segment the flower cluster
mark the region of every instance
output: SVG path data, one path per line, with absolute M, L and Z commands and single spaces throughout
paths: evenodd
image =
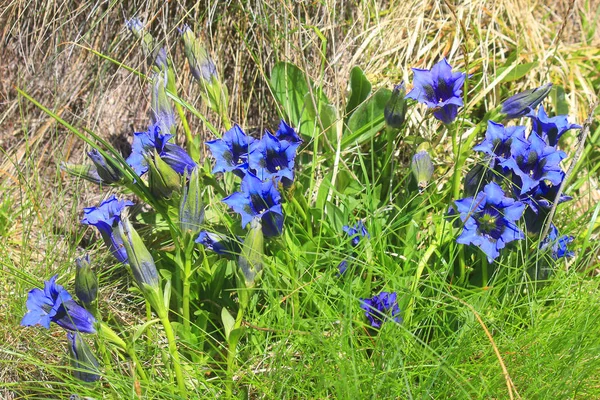
M 360 299 L 360 307 L 365 311 L 365 315 L 373 328 L 380 328 L 383 323 L 387 320 L 392 320 L 398 323 L 402 321 L 400 314 L 400 309 L 397 302 L 397 293 L 382 292 L 372 297 L 373 298 Z
M 523 215 L 528 233 L 539 233 L 552 206 L 555 201 L 562 202 L 569 200 L 568 196 L 556 197 L 560 186 L 565 176 L 560 164 L 567 154 L 557 148 L 559 138 L 570 129 L 580 129 L 579 125 L 568 123 L 566 114 L 550 118 L 541 105 L 537 113 L 533 110 L 547 94 L 550 86 L 547 85 L 524 96 L 514 96 L 505 103 L 504 107 L 512 113 L 512 118 L 524 115 L 531 118 L 533 128 L 528 134 L 525 126 L 506 126 L 489 120 L 484 140 L 472 149 L 484 154 L 486 158 L 485 164 L 476 166 L 467 176 L 465 183 L 466 192 L 475 196 L 456 201 L 454 212 L 459 213 L 464 224 L 463 231 L 457 240 L 459 243 L 476 245 L 482 249 L 490 261 L 496 258 L 507 243 L 524 238 L 523 232 L 515 224 Z M 544 239 L 554 242 L 553 255 L 557 257 L 570 256 L 571 252 L 566 251 L 566 245 L 570 240 L 566 237 L 559 237 L 555 226 L 551 225 L 551 232 L 555 236 Z M 515 198 L 508 198 L 505 193 L 513 193 Z M 542 248 L 548 247 L 549 243 L 543 242 Z M 499 185 L 506 185 L 506 192 Z
M 259 141 L 248 135 L 237 125 L 225 133 L 221 139 L 209 141 L 207 145 L 216 161 L 212 173 L 225 172 L 232 172 L 238 176 L 242 177 L 241 190 L 223 199 L 226 204 L 242 217 L 242 227 L 244 228 L 253 220 L 259 220 L 262 226 L 263 234 L 267 237 L 277 236 L 282 233 L 283 225 L 283 214 L 281 202 L 281 195 L 278 188 L 280 182 L 285 186 L 290 185 L 294 178 L 294 165 L 297 150 L 302 141 L 294 129 L 281 120 L 279 128 L 274 135 L 267 131 Z M 205 242 L 208 237 L 204 236 L 200 241 L 208 246 Z

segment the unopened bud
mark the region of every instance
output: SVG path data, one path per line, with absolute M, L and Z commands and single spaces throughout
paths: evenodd
M 125 23 L 127 27 L 138 40 L 141 40 L 142 49 L 143 53 L 146 58 L 149 66 L 153 64 L 160 70 L 168 69 L 168 61 L 166 51 L 163 47 L 158 47 L 155 43 L 154 39 L 151 34 L 146 31 L 141 21 L 137 18 L 132 18 Z
M 244 241 L 239 259 L 239 264 L 244 276 L 247 289 L 248 288 L 254 287 L 257 274 L 261 272 L 263 267 L 264 243 L 264 238 L 260 219 L 256 218 L 250 222 L 250 229 Z
M 184 51 L 190 67 L 190 70 L 195 79 L 209 83 L 214 79 L 218 81 L 218 77 L 216 67 L 213 61 L 199 39 L 195 37 L 193 32 L 187 24 L 184 24 L 180 31 L 184 44 Z
M 384 110 L 384 114 L 386 123 L 388 127 L 399 129 L 405 121 L 406 109 L 406 98 L 405 100 L 406 92 L 404 82 L 402 82 L 395 86 L 390 99 L 386 105 Z
M 411 163 L 411 170 L 417 182 L 420 191 L 424 190 L 433 176 L 434 168 L 429 152 L 420 146 L 417 150 L 417 153 L 413 157 Z
M 97 297 L 98 287 L 98 282 L 97 277 L 91 268 L 89 256 L 87 253 L 84 257 L 75 259 L 77 270 L 76 268 L 75 287 L 75 292 L 79 300 L 87 306 L 95 301 Z
M 551 82 L 540 87 L 521 92 L 507 99 L 502 105 L 501 113 L 506 114 L 506 118 L 512 119 L 524 116 L 535 109 L 544 99 L 549 93 L 553 84 Z
M 73 376 L 78 379 L 85 382 L 94 382 L 100 380 L 99 369 L 99 364 L 90 347 L 84 340 L 81 334 L 77 332 L 68 332 L 67 337 L 69 344 L 69 349 L 71 366 L 73 369 Z
M 179 217 L 180 228 L 182 233 L 189 232 L 194 236 L 199 233 L 202 224 L 204 220 L 204 205 L 201 198 L 201 180 L 199 167 L 195 167 L 192 171 L 186 186 L 185 184 L 183 195 L 180 202 Z
M 84 165 L 68 163 L 63 162 L 60 166 L 61 169 L 69 174 L 78 178 L 84 179 L 97 184 L 103 184 L 105 183 L 99 175 L 97 170 L 95 166 L 91 165 Z
M 483 164 L 477 164 L 468 172 L 466 176 L 463 184 L 465 196 L 470 197 L 475 196 L 478 192 L 482 191 L 485 186 L 493 180 L 494 175 L 487 165 Z
M 174 133 L 175 121 L 174 113 L 171 102 L 166 93 L 167 80 L 168 73 L 167 75 L 161 72 L 156 72 L 153 77 L 153 82 L 151 100 L 151 118 L 153 123 L 159 126 L 163 134 Z
M 152 193 L 159 198 L 170 198 L 173 192 L 180 189 L 181 185 L 181 176 L 161 158 L 155 150 L 154 155 L 152 156 L 146 156 L 149 168 L 149 177 L 148 183 Z
M 121 180 L 122 176 L 121 172 L 116 168 L 112 162 L 108 160 L 96 149 L 92 149 L 91 151 L 87 153 L 89 157 L 95 165 L 97 173 L 101 178 L 103 183 L 110 184 L 115 183 Z

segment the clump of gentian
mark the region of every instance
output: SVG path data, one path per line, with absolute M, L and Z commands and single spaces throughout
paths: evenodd
M 455 201 L 456 212 L 458 212 L 463 223 L 463 231 L 457 239 L 458 244 L 472 244 L 480 248 L 486 255 L 490 263 L 499 256 L 499 251 L 505 247 L 507 243 L 524 238 L 524 234 L 515 223 L 523 214 L 524 204 L 511 198 L 506 197 L 501 187 L 493 181 L 484 187 L 483 191 L 479 192 L 475 198 L 471 197 Z
M 261 180 L 276 178 L 282 179 L 284 184 L 291 184 L 294 178 L 294 167 L 296 152 L 300 142 L 281 141 L 267 131 L 260 140 L 253 143 L 250 147 L 251 150 L 248 156 L 249 169 Z
M 97 227 L 105 243 L 117 260 L 123 263 L 128 263 L 127 254 L 120 236 L 117 231 L 119 223 L 121 219 L 121 213 L 125 207 L 133 205 L 132 201 L 126 200 L 120 201 L 113 195 L 104 201 L 97 207 L 90 207 L 84 208 L 84 217 L 80 223 Z
M 575 239 L 572 236 L 560 235 L 555 225 L 551 225 L 548 235 L 542 242 L 540 245 L 540 249 L 545 249 L 550 248 L 552 258 L 556 260 L 564 257 L 569 258 L 574 256 L 576 254 L 574 252 L 569 250 L 567 246 L 570 243 Z
M 514 140 L 511 146 L 511 157 L 499 163 L 500 166 L 512 170 L 516 185 L 521 189 L 521 195 L 538 187 L 541 181 L 546 180 L 555 185 L 560 185 L 563 175 L 560 165 L 561 160 L 566 157 L 566 154 L 549 145 L 535 132 L 531 132 L 527 140 L 516 145 Z
M 98 279 L 91 267 L 89 255 L 87 254 L 83 257 L 75 259 L 76 266 L 75 285 L 75 293 L 78 299 L 87 306 L 94 302 L 96 300 L 98 291 Z
M 286 141 L 292 143 L 302 143 L 303 141 L 295 129 L 291 127 L 283 120 L 281 120 L 278 129 L 275 134 L 275 137 L 280 141 Z
M 462 88 L 467 74 L 460 72 L 452 72 L 452 68 L 445 58 L 433 66 L 431 70 L 413 68 L 414 75 L 413 80 L 413 89 L 405 96 L 425 104 L 434 110 L 433 113 L 436 118 L 444 123 L 448 124 L 454 121 L 457 115 L 459 106 L 463 106 L 462 93 Z
M 546 113 L 543 105 L 540 105 L 538 112 L 532 111 L 526 115 L 532 119 L 532 128 L 548 145 L 553 146 L 557 145 L 561 136 L 568 131 L 574 129 L 581 129 L 582 127 L 577 124 L 572 124 L 568 122 L 568 115 L 560 115 L 550 118 Z
M 76 332 L 72 333 L 67 331 L 67 336 L 69 348 L 71 366 L 73 369 L 73 376 L 78 379 L 84 382 L 94 382 L 100 380 L 99 369 L 99 364 L 91 349 L 80 334 Z
M 520 201 L 527 205 L 524 214 L 524 219 L 527 230 L 530 233 L 539 233 L 556 199 L 560 185 L 553 185 L 549 184 L 545 181 L 541 181 L 537 188 L 527 193 L 518 196 Z M 562 194 L 557 204 L 559 204 L 571 200 L 572 197 Z M 564 178 L 564 173 L 562 173 L 561 182 Z
M 173 135 L 167 133 L 163 133 L 159 125 L 153 124 L 144 132 L 135 132 L 132 147 L 132 152 L 126 161 L 140 177 L 147 172 L 149 167 L 147 157 L 154 157 L 155 153 L 178 174 L 183 175 L 186 170 L 192 170 L 196 165 L 189 155 L 184 149 L 177 145 L 169 142 Z
M 239 240 L 236 240 L 219 233 L 205 231 L 199 232 L 199 234 L 195 241 L 195 242 L 203 245 L 206 249 L 214 252 L 220 255 L 227 256 L 236 256 L 240 254 L 241 248 L 241 244 Z
M 419 146 L 416 153 L 412 158 L 411 163 L 411 170 L 416 181 L 418 187 L 420 191 L 423 191 L 427 186 L 433 175 L 434 170 L 434 166 L 432 162 L 430 154 L 427 150 L 427 146 Z
M 257 219 L 261 220 L 262 228 L 265 237 L 279 236 L 282 232 L 283 226 L 283 215 L 281 203 L 281 195 L 276 186 L 276 182 L 269 180 L 263 182 L 249 171 L 244 177 L 241 183 L 241 192 L 236 192 L 222 200 L 242 217 L 242 227 L 246 227 L 252 220 Z
M 526 141 L 525 136 L 525 126 L 519 126 L 506 127 L 498 122 L 488 121 L 487 129 L 484 140 L 473 148 L 473 150 L 484 153 L 490 157 L 490 168 L 494 168 L 497 164 L 502 162 L 511 157 L 511 149 L 514 147 L 522 147 Z
M 370 238 L 370 236 L 363 222 L 364 221 L 359 220 L 354 226 L 350 226 L 346 225 L 342 227 L 343 231 L 351 238 L 351 243 L 354 248 L 359 244 L 362 237 Z
M 200 169 L 196 166 L 192 171 L 187 180 L 188 181 L 184 188 L 183 194 L 180 201 L 179 216 L 179 226 L 182 233 L 188 232 L 193 236 L 199 233 L 202 224 L 204 220 L 205 211 L 201 196 L 201 182 Z
M 365 311 L 365 315 L 373 328 L 380 328 L 383 323 L 387 320 L 392 320 L 398 323 L 402 321 L 400 314 L 400 309 L 397 302 L 397 293 L 382 292 L 369 299 L 360 299 L 360 307 Z
M 406 92 L 404 82 L 402 82 L 395 86 L 390 99 L 386 105 L 384 111 L 384 115 L 387 126 L 393 128 L 397 129 L 401 128 L 405 120 L 406 112 L 406 98 L 405 100 Z
M 102 179 L 102 183 L 109 184 L 118 182 L 122 179 L 122 175 L 121 171 L 117 168 L 109 161 L 96 149 L 92 149 L 91 151 L 87 153 L 89 157 L 92 161 L 96 169 L 98 176 Z
M 511 119 L 522 117 L 530 113 L 541 103 L 551 90 L 552 84 L 548 83 L 540 87 L 524 91 L 512 96 L 503 102 L 502 105 L 501 112 L 506 115 L 506 118 Z
M 254 138 L 247 135 L 237 124 L 223 135 L 222 139 L 218 139 L 206 142 L 207 145 L 216 161 L 212 173 L 225 172 L 232 172 L 241 177 L 244 176 L 248 168 L 248 158 L 249 146 L 254 142 Z
M 50 323 L 53 322 L 67 330 L 88 333 L 95 333 L 94 324 L 96 321 L 92 314 L 73 300 L 71 295 L 60 285 L 56 284 L 57 274 L 44 283 L 44 290 L 36 288 L 32 289 L 28 294 L 26 305 L 28 310 L 21 322 L 21 326 L 31 326 L 40 325 L 48 329 L 50 328 Z

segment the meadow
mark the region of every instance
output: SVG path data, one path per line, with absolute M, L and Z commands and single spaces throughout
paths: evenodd
M 37 1 L 9 0 L 0 5 L 0 393 L 0 399 L 203 398 L 600 399 L 600 219 L 600 125 L 597 118 L 600 81 L 600 1 L 592 0 L 536 2 L 531 0 L 325 1 Z

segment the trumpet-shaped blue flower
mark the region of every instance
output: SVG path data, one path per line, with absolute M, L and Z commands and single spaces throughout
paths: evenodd
M 561 184 L 563 173 L 560 166 L 561 160 L 567 156 L 564 152 L 556 150 L 555 147 L 547 145 L 541 137 L 532 131 L 524 145 L 515 146 L 511 146 L 511 157 L 501 162 L 500 166 L 510 169 L 516 179 L 517 186 L 521 188 L 521 194 L 524 194 L 538 187 L 541 181 L 546 180 L 555 185 Z
M 524 214 L 524 218 L 528 233 L 539 233 L 554 202 L 558 193 L 559 185 L 551 185 L 542 180 L 538 187 L 530 192 L 519 196 L 520 201 L 527 205 Z M 558 204 L 571 200 L 571 197 L 563 194 L 561 194 Z M 564 177 L 564 173 L 562 173 L 561 182 Z
M 237 124 L 223 135 L 222 139 L 213 140 L 206 143 L 216 161 L 212 173 L 223 172 L 233 172 L 240 177 L 244 176 L 248 168 L 248 158 L 249 146 L 254 142 L 254 138 L 247 135 Z
M 525 116 L 536 108 L 550 92 L 552 85 L 553 84 L 549 83 L 540 87 L 524 91 L 512 96 L 503 102 L 501 112 L 505 114 L 510 119 Z
M 486 254 L 490 263 L 499 255 L 499 251 L 505 247 L 507 243 L 524 238 L 524 234 L 514 223 L 522 216 L 525 205 L 506 196 L 498 184 L 491 182 L 485 186 L 483 191 L 478 193 L 475 198 L 471 197 L 455 201 L 456 210 L 459 214 L 464 225 L 461 235 L 457 238 L 457 242 L 463 244 L 472 244 L 478 247 Z
M 199 234 L 195 241 L 195 242 L 203 245 L 206 249 L 214 252 L 220 255 L 239 255 L 241 250 L 241 243 L 238 241 L 221 234 L 205 231 L 199 232 Z
M 363 222 L 360 220 L 353 226 L 344 225 L 342 229 L 351 239 L 351 243 L 354 248 L 359 244 L 361 237 L 371 238 Z
M 297 149 L 300 143 L 296 142 L 281 141 L 267 131 L 260 141 L 254 142 L 248 157 L 249 167 L 259 179 L 264 180 L 274 178 L 285 178 L 291 182 L 294 178 L 294 165 Z
M 496 163 L 502 162 L 511 157 L 511 150 L 513 147 L 518 148 L 526 147 L 525 132 L 525 126 L 506 127 L 501 124 L 492 121 L 488 121 L 488 127 L 483 141 L 477 145 L 473 147 L 473 150 L 478 151 L 491 156 L 492 164 L 490 167 L 495 167 Z
M 365 316 L 369 319 L 370 323 L 373 328 L 380 328 L 383 323 L 387 320 L 392 320 L 398 323 L 402 321 L 400 314 L 400 310 L 397 301 L 397 293 L 382 292 L 369 299 L 360 299 L 361 304 L 360 306 L 365 312 Z
M 132 201 L 126 200 L 120 201 L 113 195 L 104 201 L 97 207 L 90 207 L 84 208 L 84 217 L 80 223 L 97 227 L 107 246 L 118 261 L 125 263 L 128 261 L 127 254 L 120 236 L 118 233 L 118 224 L 121 219 L 121 212 L 125 207 L 133 205 Z
M 567 246 L 570 243 L 575 239 L 571 236 L 564 235 L 560 236 L 558 230 L 555 225 L 552 225 L 549 232 L 547 237 L 544 239 L 540 245 L 540 249 L 545 249 L 550 247 L 551 251 L 551 255 L 554 260 L 565 257 L 568 258 L 572 257 L 576 254 L 574 252 L 569 250 Z
M 462 88 L 467 74 L 460 72 L 452 72 L 452 68 L 445 58 L 433 66 L 431 70 L 413 68 L 414 75 L 413 80 L 413 89 L 405 96 L 425 104 L 430 108 L 434 109 L 433 115 L 439 120 L 447 124 L 452 122 L 456 118 L 459 106 L 463 106 L 462 96 Z
M 572 129 L 581 129 L 582 127 L 577 124 L 569 124 L 567 115 L 560 115 L 553 117 L 548 117 L 542 104 L 539 108 L 537 115 L 534 111 L 530 112 L 527 116 L 531 118 L 534 132 L 535 132 L 545 140 L 548 145 L 553 146 L 557 145 L 561 136 L 568 131 Z
M 86 309 L 75 302 L 67 291 L 60 285 L 56 284 L 57 274 L 44 283 L 44 290 L 36 288 L 32 289 L 28 294 L 26 305 L 28 310 L 21 322 L 21 326 L 31 326 L 40 325 L 48 329 L 50 328 L 50 323 L 53 322 L 65 329 L 73 331 L 77 331 L 85 333 L 95 333 L 96 331 L 94 327 L 95 319 Z
M 267 237 L 281 235 L 283 227 L 283 215 L 281 203 L 281 196 L 273 180 L 268 180 L 263 182 L 249 171 L 244 177 L 241 183 L 241 187 L 242 191 L 234 193 L 222 200 L 231 208 L 242 216 L 242 227 L 246 227 L 252 220 L 256 218 L 261 220 L 263 234 Z
M 186 170 L 192 170 L 196 165 L 187 152 L 179 146 L 169 142 L 173 135 L 162 133 L 158 124 L 152 124 L 147 131 L 134 133 L 134 137 L 131 155 L 127 158 L 127 162 L 138 175 L 140 176 L 147 172 L 149 167 L 147 157 L 154 157 L 154 152 L 174 170 L 180 174 L 184 174 Z
M 278 129 L 275 134 L 275 137 L 281 141 L 286 141 L 292 143 L 302 143 L 303 141 L 296 131 L 296 130 L 291 127 L 283 120 L 281 120 Z

